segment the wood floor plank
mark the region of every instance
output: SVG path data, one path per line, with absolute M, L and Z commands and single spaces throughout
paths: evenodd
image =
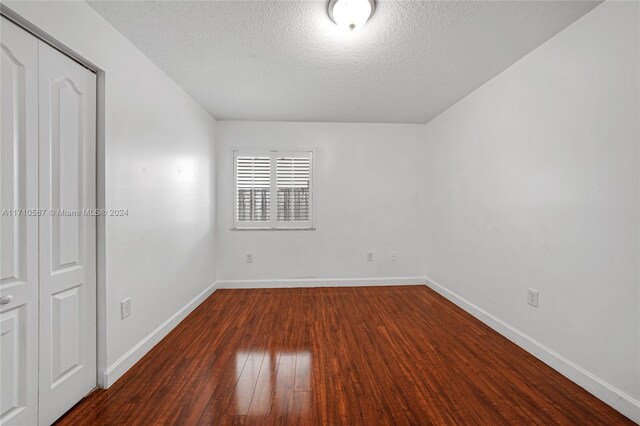
M 198 425 L 368 425 L 379 424 L 410 425 L 499 424 L 538 425 L 628 425 L 632 422 L 513 343 L 423 285 L 387 287 L 219 290 L 205 301 L 108 390 L 96 390 L 57 422 L 61 425 Z

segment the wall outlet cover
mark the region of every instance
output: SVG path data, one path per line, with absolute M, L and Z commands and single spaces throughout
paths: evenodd
M 527 303 L 532 306 L 536 308 L 538 308 L 539 294 L 540 293 L 536 290 L 528 288 L 527 299 Z

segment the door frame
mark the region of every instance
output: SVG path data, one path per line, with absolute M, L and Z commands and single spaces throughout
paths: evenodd
M 38 39 L 49 45 L 85 68 L 96 74 L 96 204 L 96 208 L 102 211 L 106 208 L 106 194 L 105 190 L 106 182 L 105 131 L 105 87 L 106 73 L 93 63 L 58 41 L 24 18 L 10 9 L 4 4 L 0 3 L 0 15 L 12 22 Z M 99 214 L 96 218 L 96 338 L 97 345 L 96 382 L 97 387 L 104 388 L 106 383 L 107 357 L 107 340 L 106 317 L 107 308 L 106 291 L 106 217 Z

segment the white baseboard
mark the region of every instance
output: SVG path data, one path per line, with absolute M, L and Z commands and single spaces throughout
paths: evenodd
M 241 280 L 219 281 L 213 284 L 193 299 L 161 325 L 132 348 L 103 372 L 103 385 L 106 389 L 117 380 L 199 305 L 217 289 L 282 288 L 337 287 L 403 285 L 426 285 L 510 340 L 620 412 L 634 421 L 640 424 L 640 402 L 522 332 L 443 286 L 425 277 L 391 277 L 385 278 L 310 279 L 262 280 Z
M 217 289 L 217 283 L 214 283 L 190 301 L 177 312 L 128 351 L 114 363 L 103 372 L 103 378 L 102 387 L 107 388 L 114 383 L 172 330 L 198 306 Z
M 426 285 L 426 280 L 422 277 L 389 277 L 387 278 L 355 278 L 333 279 L 283 279 L 261 280 L 240 280 L 218 281 L 216 286 L 220 289 L 244 289 L 267 288 L 300 288 L 323 287 L 349 287 L 372 286 L 407 285 Z
M 522 332 L 443 286 L 426 277 L 426 285 L 510 340 L 530 353 L 563 375 L 637 423 L 640 423 L 640 402 L 629 395 L 608 383 Z

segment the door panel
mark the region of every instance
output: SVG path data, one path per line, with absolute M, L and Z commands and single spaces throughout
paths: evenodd
M 96 286 L 95 217 L 84 214 L 84 209 L 95 209 L 95 126 L 96 84 L 95 75 L 40 41 L 39 45 L 40 181 L 39 199 L 41 208 L 52 209 L 53 214 L 40 217 L 40 409 L 39 417 L 42 424 L 50 424 L 94 388 L 96 384 L 96 312 L 95 308 Z
M 68 77 L 52 81 L 51 88 L 51 112 L 52 116 L 51 125 L 51 207 L 56 210 L 69 210 L 73 212 L 80 210 L 82 198 L 82 178 L 81 174 L 82 142 L 82 95 Z M 81 234 L 82 221 L 79 216 L 55 215 L 52 219 L 52 261 L 53 271 L 59 271 L 63 269 L 81 265 L 80 258 L 82 241 Z
M 26 366 L 21 362 L 26 355 L 25 350 L 25 304 L 20 306 L 0 313 L 0 345 L 2 346 L 1 371 L 1 375 L 0 416 L 9 420 L 13 413 L 17 416 L 21 410 L 25 408 L 24 399 L 27 382 L 26 381 Z
M 3 213 L 0 217 L 0 361 L 1 367 L 0 394 L 0 425 L 37 423 L 38 360 L 38 217 L 14 209 L 29 210 L 32 214 L 38 210 L 38 41 L 18 27 L 1 17 L 0 36 L 0 209 Z
M 82 366 L 81 357 L 81 325 L 78 320 L 81 318 L 82 298 L 82 289 L 80 285 L 69 289 L 64 290 L 52 296 L 52 375 L 53 387 L 73 373 Z

